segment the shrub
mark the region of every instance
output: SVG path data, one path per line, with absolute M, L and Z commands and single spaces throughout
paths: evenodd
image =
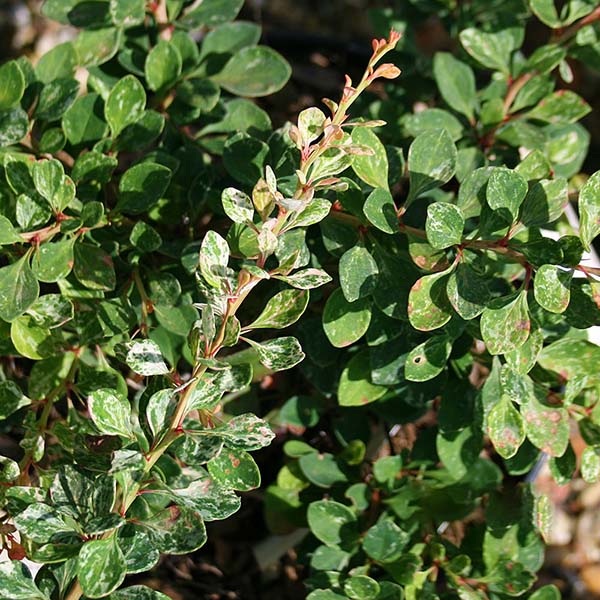
M 273 130 L 269 115 L 248 99 L 280 90 L 291 74 L 285 59 L 258 44 L 260 29 L 252 23 L 234 22 L 242 1 L 159 2 L 146 11 L 144 1 L 85 2 L 46 0 L 45 15 L 83 29 L 75 40 L 55 47 L 33 67 L 24 57 L 0 66 L 0 195 L 0 322 L 3 360 L 0 405 L 4 429 L 20 440 L 21 459 L 1 458 L 2 541 L 12 560 L 0 566 L 0 584 L 7 599 L 165 598 L 144 586 L 121 587 L 126 576 L 153 568 L 161 554 L 193 553 L 207 541 L 204 522 L 226 518 L 240 508 L 240 493 L 260 486 L 260 472 L 250 453 L 268 445 L 275 435 L 265 420 L 230 406 L 255 380 L 297 366 L 304 379 L 290 379 L 298 393 L 284 402 L 272 423 L 298 432 L 327 421 L 325 442 L 286 441 L 286 462 L 265 495 L 265 513 L 271 530 L 281 533 L 308 524 L 312 533 L 300 546 L 310 567 L 310 599 L 495 598 L 525 595 L 535 583 L 550 522 L 550 503 L 523 477 L 546 455 L 557 483 L 568 483 L 579 466 L 569 436 L 575 423 L 587 445 L 579 463 L 580 474 L 590 482 L 600 478 L 597 349 L 581 332 L 600 323 L 598 270 L 585 266 L 584 254 L 599 231 L 599 176 L 579 177 L 590 136 L 578 122 L 591 109 L 573 90 L 555 90 L 557 76 L 569 79 L 569 57 L 597 55 L 597 3 L 572 0 L 559 15 L 551 2 L 530 1 L 530 9 L 554 31 L 549 43 L 525 55 L 518 10 L 478 2 L 445 17 L 462 45 L 461 53 L 437 52 L 431 66 L 441 105 L 402 115 L 402 85 L 390 85 L 387 100 L 363 93 L 374 80 L 396 79 L 400 69 L 381 59 L 399 44 L 399 58 L 413 54 L 410 35 L 376 39 L 364 76 L 355 84 L 347 77 L 341 100 L 301 111 L 297 123 Z M 384 443 L 391 428 L 413 423 L 402 447 Z M 576 198 L 582 227 L 577 235 L 564 212 Z M 386 28 L 402 22 L 403 16 L 380 10 L 374 20 Z M 20 561 L 25 556 L 44 565 L 34 579 Z M 414 2 L 408 13 L 441 10 L 437 3 Z M 552 585 L 533 594 L 536 600 L 559 597 Z M 80 66 L 88 73 L 85 85 L 74 77 Z M 208 30 L 199 45 L 191 32 Z

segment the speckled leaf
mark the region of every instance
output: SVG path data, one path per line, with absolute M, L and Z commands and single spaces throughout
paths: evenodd
M 126 359 L 126 363 L 131 369 L 137 373 L 145 376 L 160 375 L 168 373 L 169 369 L 165 363 L 159 347 L 156 343 L 150 340 L 142 340 L 129 343 Z
M 114 24 L 119 27 L 128 28 L 142 23 L 145 16 L 145 4 L 144 0 L 110 0 L 110 7 L 109 7 L 111 18 Z
M 112 258 L 102 248 L 82 243 L 76 243 L 74 247 L 74 265 L 73 269 L 75 276 L 80 283 L 87 288 L 94 290 L 109 291 L 114 289 L 116 285 L 116 276 Z
M 538 357 L 542 349 L 544 340 L 542 332 L 539 327 L 532 322 L 530 334 L 528 338 L 524 344 L 513 350 L 504 354 L 507 364 L 516 372 L 523 375 L 528 373 L 534 367 Z
M 385 189 L 377 188 L 371 192 L 367 198 L 363 207 L 363 211 L 368 220 L 376 227 L 382 231 L 392 234 L 398 232 L 398 220 L 396 208 L 391 193 Z
M 525 427 L 521 415 L 507 396 L 503 395 L 500 399 L 491 409 L 487 417 L 487 432 L 498 454 L 506 459 L 510 458 L 516 454 L 525 439 Z
M 39 285 L 37 280 L 33 274 L 29 262 L 29 256 L 25 255 L 17 261 L 0 269 L 0 319 L 8 322 L 12 321 L 24 313 L 35 301 L 39 295 Z
M 529 394 L 521 409 L 527 435 L 532 444 L 551 456 L 563 456 L 569 441 L 569 416 L 566 409 L 548 404 L 546 400 L 546 393 L 543 388 L 535 387 L 535 394 Z
M 584 449 L 581 458 L 581 476 L 584 481 L 589 484 L 594 484 L 600 480 L 600 454 L 598 448 L 589 446 Z
M 302 361 L 305 356 L 299 343 L 295 337 L 288 336 L 270 340 L 260 343 L 246 339 L 247 342 L 256 350 L 259 359 L 262 364 L 273 371 L 279 371 L 289 369 Z
M 471 27 L 460 32 L 459 37 L 461 43 L 467 52 L 480 63 L 486 67 L 509 74 L 509 68 L 512 51 L 520 46 L 523 38 L 523 29 L 517 27 L 509 28 L 493 32 L 487 32 Z
M 348 346 L 362 337 L 367 330 L 371 319 L 371 313 L 368 301 L 363 299 L 350 303 L 345 298 L 342 291 L 339 287 L 331 295 L 326 302 L 323 314 L 323 328 L 327 337 L 333 346 L 340 348 Z
M 473 270 L 471 266 L 465 263 L 459 263 L 455 271 L 451 273 L 447 281 L 446 290 L 448 298 L 454 309 L 464 320 L 470 320 L 480 315 L 490 297 L 490 292 L 487 286 L 485 279 Z
M 553 507 L 548 495 L 542 494 L 535 499 L 535 523 L 544 540 L 548 543 L 551 532 L 553 519 Z
M 130 418 L 131 408 L 128 402 L 113 394 L 111 390 L 101 389 L 92 392 L 88 398 L 88 408 L 91 417 L 94 423 L 100 432 L 109 435 L 116 435 L 129 438 L 132 437 L 132 432 Z
M 74 261 L 74 239 L 64 238 L 56 242 L 47 242 L 43 244 L 37 249 L 32 258 L 31 266 L 34 274 L 38 280 L 47 283 L 53 283 L 68 276 L 73 267 Z
M 279 292 L 268 301 L 267 304 L 257 319 L 246 327 L 250 329 L 269 328 L 279 329 L 287 327 L 297 321 L 305 311 L 309 300 L 309 295 L 308 291 L 292 289 Z
M 240 491 L 247 491 L 259 487 L 261 479 L 259 469 L 251 455 L 247 452 L 243 450 L 231 448 L 226 448 L 218 456 L 210 460 L 207 464 L 208 471 L 213 479 L 218 483 L 228 488 Z
M 347 364 L 341 375 L 338 388 L 338 401 L 341 406 L 361 406 L 373 402 L 383 396 L 388 391 L 386 387 L 373 384 L 370 379 L 371 368 L 367 350 L 355 355 Z
M 393 562 L 401 556 L 405 547 L 410 540 L 410 535 L 404 531 L 391 519 L 387 518 L 381 520 L 370 528 L 367 532 L 363 540 L 363 548 L 367 555 L 374 560 L 381 563 Z
M 170 597 L 160 592 L 142 585 L 136 585 L 118 590 L 110 595 L 109 600 L 170 600 Z
M 275 434 L 266 422 L 251 413 L 246 413 L 232 418 L 225 424 L 210 430 L 210 434 L 217 436 L 223 440 L 227 447 L 249 451 L 254 451 L 269 445 L 274 438 Z
M 526 179 L 519 173 L 506 168 L 495 168 L 492 172 L 487 184 L 486 193 L 486 199 L 489 206 L 494 210 L 499 212 L 501 217 L 508 222 L 512 222 L 517 219 L 519 213 L 519 209 L 528 192 L 528 185 Z
M 349 599 L 356 600 L 374 600 L 378 597 L 380 590 L 380 586 L 376 580 L 366 575 L 354 575 L 345 580 L 344 585 L 344 592 Z
M 252 201 L 248 195 L 241 191 L 234 188 L 230 187 L 223 190 L 221 198 L 224 211 L 231 220 L 237 223 L 251 222 L 254 214 L 254 209 Z
M 570 90 L 560 90 L 548 96 L 547 96 L 525 115 L 528 119 L 539 120 L 550 123 L 573 123 L 579 120 L 589 113 L 591 109 L 589 105 L 581 96 Z
M 570 338 L 564 338 L 550 344 L 542 349 L 538 361 L 543 368 L 548 369 L 557 373 L 567 380 L 579 376 L 583 373 L 587 373 L 590 378 L 590 385 L 592 379 L 597 382 L 597 365 L 600 364 L 600 347 L 584 339 Z
M 427 381 L 433 378 L 443 371 L 449 358 L 452 347 L 450 339 L 446 336 L 433 336 L 410 351 L 406 359 L 405 368 L 405 378 L 410 381 L 420 382 Z
M 176 404 L 175 393 L 170 389 L 165 389 L 157 391 L 149 398 L 146 410 L 146 416 L 148 424 L 155 438 L 158 438 L 159 434 L 169 425 L 171 415 L 174 411 Z
M 388 161 L 385 148 L 377 136 L 370 128 L 364 127 L 354 127 L 351 136 L 353 144 L 360 146 L 364 146 L 370 150 L 373 154 L 357 155 L 354 156 L 352 162 L 352 168 L 358 177 L 372 187 L 389 190 L 388 179 Z
M 308 508 L 307 515 L 308 524 L 312 532 L 319 540 L 327 545 L 335 546 L 340 545 L 345 546 L 354 544 L 358 537 L 358 529 L 356 517 L 353 511 L 348 507 L 332 500 L 321 500 L 311 503 Z
M 535 227 L 545 225 L 554 221 L 560 217 L 568 203 L 568 183 L 565 178 L 559 177 L 552 180 L 542 180 L 534 184 L 530 189 L 522 205 L 520 220 L 528 227 Z
M 316 288 L 328 283 L 332 280 L 331 276 L 321 269 L 311 268 L 307 268 L 287 276 L 280 275 L 274 276 L 274 277 L 283 281 L 293 287 L 305 290 Z
M 146 94 L 142 85 L 133 75 L 126 75 L 115 84 L 107 98 L 104 110 L 105 118 L 110 127 L 113 137 L 117 137 L 126 126 L 136 122 L 142 115 L 144 111 L 146 103 Z
M 117 539 L 114 535 L 106 539 L 89 541 L 84 544 L 79 554 L 77 564 L 77 577 L 85 595 L 90 598 L 98 598 L 108 595 L 121 585 L 126 575 L 126 563 L 122 552 L 117 543 Z
M 326 118 L 324 113 L 319 109 L 315 107 L 311 107 L 301 111 L 298 116 L 298 126 L 304 145 L 308 145 L 318 138 L 323 132 L 323 127 Z
M 344 253 L 340 259 L 339 264 L 339 275 L 341 288 L 347 301 L 351 303 L 372 293 L 377 283 L 377 276 L 379 272 L 377 264 L 372 256 L 366 248 L 360 244 L 351 248 Z
M 558 266 L 545 264 L 536 271 L 534 282 L 534 293 L 536 301 L 544 308 L 553 313 L 562 313 L 567 309 L 570 299 L 570 286 L 573 275 L 573 270 L 567 270 Z
M 427 209 L 426 230 L 428 243 L 435 249 L 444 249 L 454 245 L 460 244 L 465 223 L 464 219 L 459 208 L 452 204 L 444 202 L 436 202 L 429 205 Z
M 18 142 L 24 138 L 28 131 L 29 122 L 27 113 L 19 107 L 17 107 L 0 112 L 0 147 L 7 146 Z
M 48 596 L 40 591 L 34 582 L 30 572 L 25 564 L 20 561 L 14 560 L 4 560 L 0 565 L 0 587 L 3 597 L 7 600 L 49 600 Z
M 513 296 L 501 298 L 492 302 L 483 312 L 481 318 L 481 332 L 489 353 L 495 355 L 510 352 L 523 345 L 528 339 L 531 325 L 529 317 L 526 292 L 522 291 Z
M 205 280 L 213 287 L 218 288 L 221 286 L 223 279 L 226 275 L 227 265 L 229 261 L 229 248 L 227 242 L 216 231 L 209 230 L 205 236 L 202 242 L 199 255 L 199 268 Z
M 585 248 L 589 251 L 591 242 L 600 232 L 600 170 L 591 176 L 586 182 L 580 192 L 579 196 L 580 234 L 581 240 Z
M 13 413 L 23 407 L 31 404 L 31 399 L 27 397 L 13 381 L 8 380 L 0 382 L 0 420 L 5 419 Z
M 207 535 L 203 519 L 199 512 L 186 506 L 174 504 L 155 513 L 151 519 L 147 519 L 143 522 L 150 530 L 155 544 L 161 552 L 179 555 L 191 553 L 200 548 L 206 543 Z
M 410 188 L 407 203 L 408 205 L 424 192 L 439 187 L 450 180 L 454 174 L 457 156 L 457 149 L 445 128 L 438 131 L 431 131 L 421 134 L 414 140 L 409 149 L 407 162 L 410 179 Z
M 452 307 L 448 299 L 446 288 L 449 275 L 449 270 L 421 277 L 411 288 L 408 300 L 408 317 L 412 326 L 421 331 L 431 331 L 443 326 L 452 318 Z
M 9 245 L 14 243 L 23 241 L 23 239 L 17 232 L 10 221 L 4 216 L 0 215 L 0 246 L 5 245 Z
M 143 572 L 149 570 L 158 562 L 160 555 L 158 549 L 152 546 L 152 542 L 148 532 L 135 525 L 127 525 L 118 530 L 118 542 L 125 558 L 127 573 L 130 574 Z

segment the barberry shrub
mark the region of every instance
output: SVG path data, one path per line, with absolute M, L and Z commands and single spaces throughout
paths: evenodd
M 554 89 L 569 77 L 571 60 L 597 54 L 598 2 L 571 0 L 559 13 L 552 2 L 535 0 L 502 10 L 477 1 L 447 16 L 463 50 L 437 53 L 430 67 L 437 90 L 426 110 L 402 112 L 402 78 L 386 87 L 388 95 L 372 101 L 365 90 L 375 80 L 397 79 L 400 69 L 381 58 L 396 47 L 410 54 L 410 32 L 399 15 L 377 11 L 375 23 L 407 30 L 375 41 L 365 73 L 355 85 L 348 76 L 340 101 L 301 111 L 296 124 L 273 130 L 269 115 L 248 99 L 278 91 L 290 76 L 289 66 L 274 50 L 257 45 L 261 30 L 252 23 L 234 22 L 243 1 L 170 2 L 46 0 L 43 11 L 50 18 L 82 28 L 75 40 L 55 47 L 33 66 L 24 58 L 0 66 L 0 245 L 0 319 L 2 362 L 0 413 L 3 429 L 21 444 L 0 464 L 1 538 L 11 560 L 0 564 L 0 589 L 7 600 L 147 599 L 166 598 L 148 587 L 123 585 L 126 576 L 151 569 L 163 554 L 190 554 L 206 542 L 205 522 L 228 517 L 240 507 L 239 493 L 260 486 L 260 472 L 250 453 L 271 443 L 276 429 L 310 434 L 285 442 L 285 464 L 265 495 L 265 512 L 270 528 L 279 534 L 308 524 L 311 533 L 300 546 L 310 570 L 310 599 L 499 598 L 528 594 L 543 560 L 543 537 L 550 526 L 550 503 L 529 486 L 530 473 L 544 455 L 557 482 L 567 484 L 578 470 L 588 482 L 600 478 L 600 419 L 597 375 L 598 347 L 586 340 L 585 330 L 600 323 L 598 272 L 583 257 L 600 229 L 600 177 L 579 177 L 590 136 L 578 122 L 591 108 L 574 91 Z M 300 389 L 268 420 L 230 408 L 255 380 L 297 366 L 292 384 Z M 554 30 L 547 44 L 525 55 L 521 8 Z M 588 446 L 578 458 L 569 440 L 576 426 Z M 535 600 L 559 598 L 557 589 L 549 585 L 532 593 Z M 34 579 L 21 561 L 24 557 L 43 565 Z M 579 232 L 564 213 L 577 200 Z M 315 443 L 309 429 L 319 424 L 327 434 Z M 435 2 L 410 3 L 425 15 Z M 386 442 L 402 428 L 404 443 Z

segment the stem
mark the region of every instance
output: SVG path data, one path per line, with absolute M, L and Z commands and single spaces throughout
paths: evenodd
M 519 92 L 524 86 L 536 73 L 535 70 L 531 72 L 525 73 L 518 77 L 510 86 L 507 92 L 503 105 L 503 110 L 506 115 L 508 113 L 515 99 Z
M 554 43 L 559 44 L 563 44 L 570 41 L 577 33 L 580 29 L 597 21 L 600 20 L 600 6 L 596 8 L 589 14 L 565 29 L 559 36 L 554 39 Z
M 79 600 L 83 594 L 83 591 L 77 578 L 73 584 L 68 594 L 65 598 L 65 600 Z

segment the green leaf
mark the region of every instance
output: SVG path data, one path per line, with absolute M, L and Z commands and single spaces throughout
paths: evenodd
M 206 234 L 202 242 L 199 254 L 199 268 L 202 275 L 209 285 L 216 288 L 220 288 L 224 279 L 227 274 L 227 265 L 229 261 L 229 248 L 226 240 L 214 231 L 210 230 Z
M 487 432 L 496 450 L 504 459 L 508 459 L 515 455 L 525 440 L 525 427 L 521 415 L 508 396 L 502 395 L 498 401 L 492 408 L 487 417 Z
M 437 52 L 434 57 L 433 66 L 434 76 L 442 97 L 449 106 L 467 117 L 472 122 L 474 118 L 474 112 L 477 108 L 478 104 L 476 92 L 474 73 L 470 66 L 459 60 L 447 52 Z
M 485 343 L 490 354 L 496 355 L 510 352 L 522 346 L 528 339 L 531 326 L 528 310 L 526 291 L 522 291 L 514 295 L 494 300 L 483 312 L 481 318 L 481 332 Z
M 9 322 L 14 320 L 25 312 L 37 299 L 39 295 L 39 285 L 30 267 L 28 255 L 25 255 L 17 261 L 0 269 L 0 319 Z
M 392 234 L 398 232 L 398 220 L 396 207 L 390 192 L 384 189 L 378 188 L 371 192 L 367 198 L 363 207 L 363 211 L 368 220 L 381 231 Z
M 530 71 L 536 71 L 543 74 L 551 72 L 566 56 L 566 48 L 556 44 L 549 44 L 538 47 L 532 54 L 527 62 Z
M 236 52 L 219 73 L 212 79 L 231 94 L 248 97 L 258 97 L 272 94 L 280 90 L 287 82 L 291 74 L 291 68 L 285 59 L 273 49 L 264 46 L 244 47 Z
M 553 406 L 547 403 L 545 389 L 536 386 L 534 393 L 527 396 L 521 410 L 528 438 L 534 446 L 552 456 L 563 456 L 569 442 L 569 434 L 570 430 L 568 413 L 565 408 Z
M 77 576 L 84 594 L 90 598 L 98 598 L 108 595 L 120 586 L 126 576 L 126 563 L 122 552 L 117 543 L 117 537 L 114 535 L 106 539 L 89 541 L 84 544 L 79 554 L 77 562 Z
M 420 382 L 427 381 L 435 377 L 443 371 L 449 358 L 452 347 L 450 339 L 446 336 L 432 336 L 429 339 L 415 347 L 407 356 L 405 366 L 405 378 L 410 381 Z
M 575 454 L 571 445 L 569 444 L 566 449 L 565 453 L 560 457 L 551 457 L 549 463 L 550 471 L 556 483 L 561 486 L 570 483 L 573 477 L 576 467 L 577 460 Z
M 16 61 L 8 61 L 0 67 L 0 111 L 5 111 L 15 106 L 20 101 L 25 89 L 25 80 L 22 72 Z
M 130 241 L 141 253 L 149 253 L 154 251 L 161 247 L 162 243 L 162 240 L 158 232 L 150 225 L 142 221 L 138 221 L 134 226 L 130 234 Z
M 468 320 L 472 319 L 480 315 L 484 308 L 490 297 L 490 293 L 485 278 L 480 275 L 468 263 L 459 263 L 454 272 L 450 274 L 446 287 L 448 298 L 452 306 L 462 319 Z
M 111 390 L 101 389 L 92 392 L 88 398 L 88 408 L 91 417 L 98 430 L 107 435 L 116 435 L 128 438 L 132 438 L 131 418 L 131 407 L 128 402 L 113 394 Z
M 122 34 L 121 30 L 113 27 L 81 31 L 74 42 L 75 49 L 78 54 L 78 65 L 88 68 L 106 63 L 115 56 L 120 47 Z
M 102 183 L 109 183 L 113 172 L 119 163 L 116 158 L 107 156 L 95 151 L 91 151 L 81 155 L 76 161 L 71 174 L 74 181 L 79 182 L 87 180 Z M 89 202 L 84 205 L 83 213 L 93 209 L 87 208 L 90 204 L 95 205 Z M 98 219 L 87 226 L 92 226 L 98 224 Z M 99 213 L 101 218 L 103 210 Z
M 373 153 L 370 155 L 355 155 L 352 160 L 352 168 L 358 177 L 368 184 L 375 188 L 380 188 L 389 192 L 388 177 L 388 161 L 385 148 L 377 136 L 370 128 L 364 127 L 354 127 L 351 135 L 352 143 L 367 148 Z
M 0 586 L 3 596 L 6 600 L 49 600 L 48 596 L 40 591 L 34 582 L 30 573 L 26 565 L 19 561 L 15 560 L 6 560 L 0 563 Z
M 434 108 L 429 108 L 422 111 L 407 116 L 402 120 L 408 136 L 417 137 L 421 134 L 430 131 L 437 131 L 445 129 L 453 141 L 459 141 L 464 135 L 464 129 L 462 123 L 451 113 L 445 110 Z M 457 173 L 459 171 L 457 162 Z
M 333 346 L 340 348 L 348 346 L 362 337 L 367 330 L 371 319 L 371 314 L 368 301 L 364 299 L 349 303 L 345 298 L 341 288 L 337 288 L 329 297 L 325 305 L 323 316 L 323 328 L 327 337 Z
M 529 0 L 529 4 L 532 11 L 543 23 L 554 29 L 560 28 L 563 24 L 558 14 L 553 0 Z
M 4 216 L 0 215 L 0 246 L 4 245 L 8 245 L 19 242 L 23 242 L 23 239 L 17 232 L 10 221 Z
M 283 290 L 271 298 L 257 319 L 247 326 L 248 329 L 269 328 L 279 329 L 287 327 L 297 321 L 305 311 L 308 304 L 309 297 L 309 293 L 303 290 Z
M 539 327 L 532 322 L 532 326 L 530 334 L 526 342 L 521 346 L 509 352 L 504 355 L 508 365 L 510 366 L 512 370 L 522 375 L 528 373 L 535 365 L 543 346 L 544 340 L 543 334 Z
M 589 484 L 594 484 L 600 480 L 600 455 L 598 452 L 597 448 L 588 446 L 583 451 L 581 459 L 581 476 L 584 481 Z
M 570 286 L 573 275 L 573 269 L 565 269 L 555 265 L 549 265 L 547 264 L 540 267 L 536 272 L 534 282 L 534 293 L 536 301 L 544 308 L 553 313 L 563 313 L 568 307 L 570 300 Z
M 506 74 L 510 74 L 510 64 L 512 52 L 520 46 L 522 42 L 524 33 L 523 28 L 515 27 L 492 32 L 484 32 L 475 28 L 468 28 L 460 32 L 459 37 L 461 43 L 467 52 L 474 58 L 483 65 L 491 69 L 501 71 Z
M 357 245 L 345 252 L 340 259 L 339 264 L 339 271 L 340 285 L 346 300 L 350 303 L 370 295 L 376 286 L 377 282 L 377 277 L 379 272 L 377 264 L 367 249 L 361 245 Z
M 370 528 L 363 539 L 363 548 L 367 555 L 374 560 L 380 563 L 389 563 L 394 561 L 401 557 L 404 549 L 410 540 L 409 534 L 402 530 L 392 519 L 384 518 Z
M 254 23 L 243 21 L 235 21 L 237 22 L 223 24 L 208 32 L 203 39 L 200 54 L 200 59 L 210 61 L 210 55 L 234 54 L 237 51 L 248 46 L 254 46 L 258 43 L 261 33 L 261 27 Z
M 228 217 L 235 223 L 241 223 L 252 222 L 254 211 L 254 207 L 251 200 L 248 195 L 234 188 L 230 187 L 223 190 L 221 198 L 223 208 Z
M 27 134 L 29 126 L 29 122 L 27 114 L 24 110 L 18 107 L 0 112 L 0 147 L 10 145 L 19 142 Z
M 73 268 L 75 276 L 80 283 L 87 288 L 94 290 L 98 290 L 109 291 L 114 289 L 116 285 L 116 276 L 113 263 L 112 258 L 99 247 L 77 242 L 74 247 L 74 266 Z
M 287 276 L 279 275 L 274 275 L 274 277 L 298 289 L 313 289 L 329 283 L 332 279 L 326 272 L 320 269 L 308 268 Z
M 177 47 L 173 44 L 163 40 L 160 40 L 157 45 L 152 48 L 146 58 L 144 69 L 146 80 L 150 89 L 156 91 L 172 86 L 180 75 L 182 68 L 182 59 Z
M 62 78 L 69 78 L 73 76 L 77 64 L 78 58 L 74 46 L 71 42 L 66 42 L 55 46 L 50 50 L 42 55 L 35 68 L 35 72 L 38 78 L 42 83 L 46 84 Z
M 79 82 L 74 79 L 59 79 L 48 83 L 42 88 L 34 114 L 35 119 L 40 120 L 53 121 L 60 118 L 74 102 L 79 92 Z
M 370 381 L 370 365 L 368 357 L 368 352 L 364 351 L 355 355 L 347 364 L 341 375 L 338 388 L 338 401 L 341 406 L 361 406 L 375 401 L 382 397 L 387 391 L 386 387 L 375 385 Z
M 11 325 L 11 339 L 16 349 L 21 355 L 34 360 L 39 360 L 53 355 L 57 352 L 59 340 L 53 336 L 51 331 L 47 328 L 38 324 L 30 315 L 22 315 L 14 320 Z
M 20 533 L 37 543 L 48 543 L 56 536 L 62 533 L 75 532 L 74 527 L 67 524 L 61 514 L 56 510 L 46 504 L 40 503 L 36 503 L 28 506 L 24 511 L 20 513 L 14 518 L 14 522 Z
M 171 170 L 163 165 L 151 162 L 145 162 L 133 166 L 124 173 L 119 183 L 119 200 L 116 208 L 126 213 L 137 214 L 146 212 L 156 204 L 168 188 L 171 178 Z
M 132 341 L 128 346 L 126 361 L 127 365 L 135 372 L 145 376 L 162 375 L 168 373 L 169 369 L 165 363 L 159 347 L 156 343 L 150 340 Z
M 530 119 L 543 121 L 549 123 L 561 123 L 559 124 L 573 123 L 581 119 L 591 111 L 591 107 L 577 94 L 569 90 L 560 90 L 546 97 L 535 107 L 531 110 L 527 112 L 525 116 Z
M 244 338 L 256 351 L 260 362 L 266 367 L 274 371 L 279 371 L 289 369 L 301 362 L 305 356 L 297 339 L 292 336 L 277 338 L 260 343 Z
M 146 94 L 142 85 L 133 75 L 127 75 L 119 80 L 109 93 L 104 109 L 105 118 L 110 127 L 111 131 L 113 137 L 117 137 L 126 126 L 136 122 L 142 115 L 144 111 L 146 103 Z
M 228 448 L 223 450 L 217 457 L 211 459 L 207 464 L 207 468 L 212 478 L 218 483 L 229 489 L 234 489 L 240 491 L 248 491 L 256 488 L 260 486 L 260 472 L 254 460 L 250 454 L 244 450 Z
M 349 599 L 356 600 L 375 600 L 378 596 L 380 591 L 380 587 L 376 580 L 366 575 L 353 575 L 344 582 L 344 592 Z
M 104 118 L 104 104 L 99 94 L 89 93 L 76 99 L 64 114 L 62 118 L 62 126 L 66 136 L 70 143 L 74 145 L 83 144 L 96 141 L 102 138 L 107 134 L 108 126 Z M 88 153 L 79 158 L 76 163 L 82 158 L 92 153 Z M 73 178 L 77 181 L 77 177 L 72 173 Z
M 547 585 L 537 590 L 530 596 L 530 600 L 561 600 L 562 596 L 559 590 L 556 586 L 552 584 L 553 585 Z
M 552 222 L 560 217 L 568 203 L 568 183 L 566 178 L 560 177 L 553 180 L 542 180 L 534 184 L 530 189 L 522 205 L 521 214 L 521 222 L 528 227 L 538 227 Z
M 410 291 L 408 301 L 408 317 L 412 326 L 421 331 L 431 331 L 444 325 L 452 318 L 452 308 L 446 292 L 446 287 L 449 275 L 449 270 L 421 277 L 413 286 Z
M 444 249 L 461 243 L 465 221 L 459 208 L 453 204 L 445 202 L 436 202 L 427 207 L 426 231 L 428 241 L 433 248 L 438 249 Z
M 348 477 L 340 467 L 338 462 L 332 454 L 326 453 L 321 454 L 316 452 L 310 452 L 300 457 L 299 462 L 300 469 L 306 478 L 315 485 L 322 488 L 328 488 L 338 483 L 348 483 Z
M 269 151 L 269 147 L 262 141 L 243 132 L 241 132 L 229 138 L 225 144 L 223 152 L 223 159 L 225 167 L 232 177 L 241 183 L 248 186 L 253 186 L 259 180 L 263 173 L 265 164 Z
M 346 506 L 332 500 L 319 500 L 308 505 L 307 518 L 310 529 L 317 539 L 329 546 L 351 546 L 357 541 L 358 535 L 358 528 L 355 514 Z
M 446 183 L 454 176 L 457 156 L 456 147 L 447 131 L 443 129 L 439 131 L 429 131 L 418 136 L 412 143 L 409 149 L 407 162 L 410 182 L 410 187 L 407 205 L 411 203 L 419 196 L 425 192 L 438 187 Z M 434 147 L 436 152 L 431 152 Z
M 580 217 L 580 234 L 581 240 L 585 248 L 589 251 L 591 243 L 596 236 L 600 233 L 600 171 L 596 171 L 585 183 L 580 192 L 578 205 Z
M 145 16 L 145 7 L 146 5 L 144 0 L 110 0 L 110 4 L 109 8 L 111 17 L 114 24 L 119 27 L 126 29 L 143 23 Z
M 201 5 L 188 12 L 180 20 L 181 25 L 185 27 L 195 29 L 201 26 L 214 27 L 235 19 L 244 3 L 244 0 L 203 0 Z
M 487 184 L 486 195 L 487 203 L 494 211 L 498 211 L 500 215 L 507 223 L 511 223 L 516 220 L 519 214 L 519 209 L 528 192 L 528 187 L 526 179 L 521 175 L 515 171 L 505 168 L 495 168 L 492 172 Z

